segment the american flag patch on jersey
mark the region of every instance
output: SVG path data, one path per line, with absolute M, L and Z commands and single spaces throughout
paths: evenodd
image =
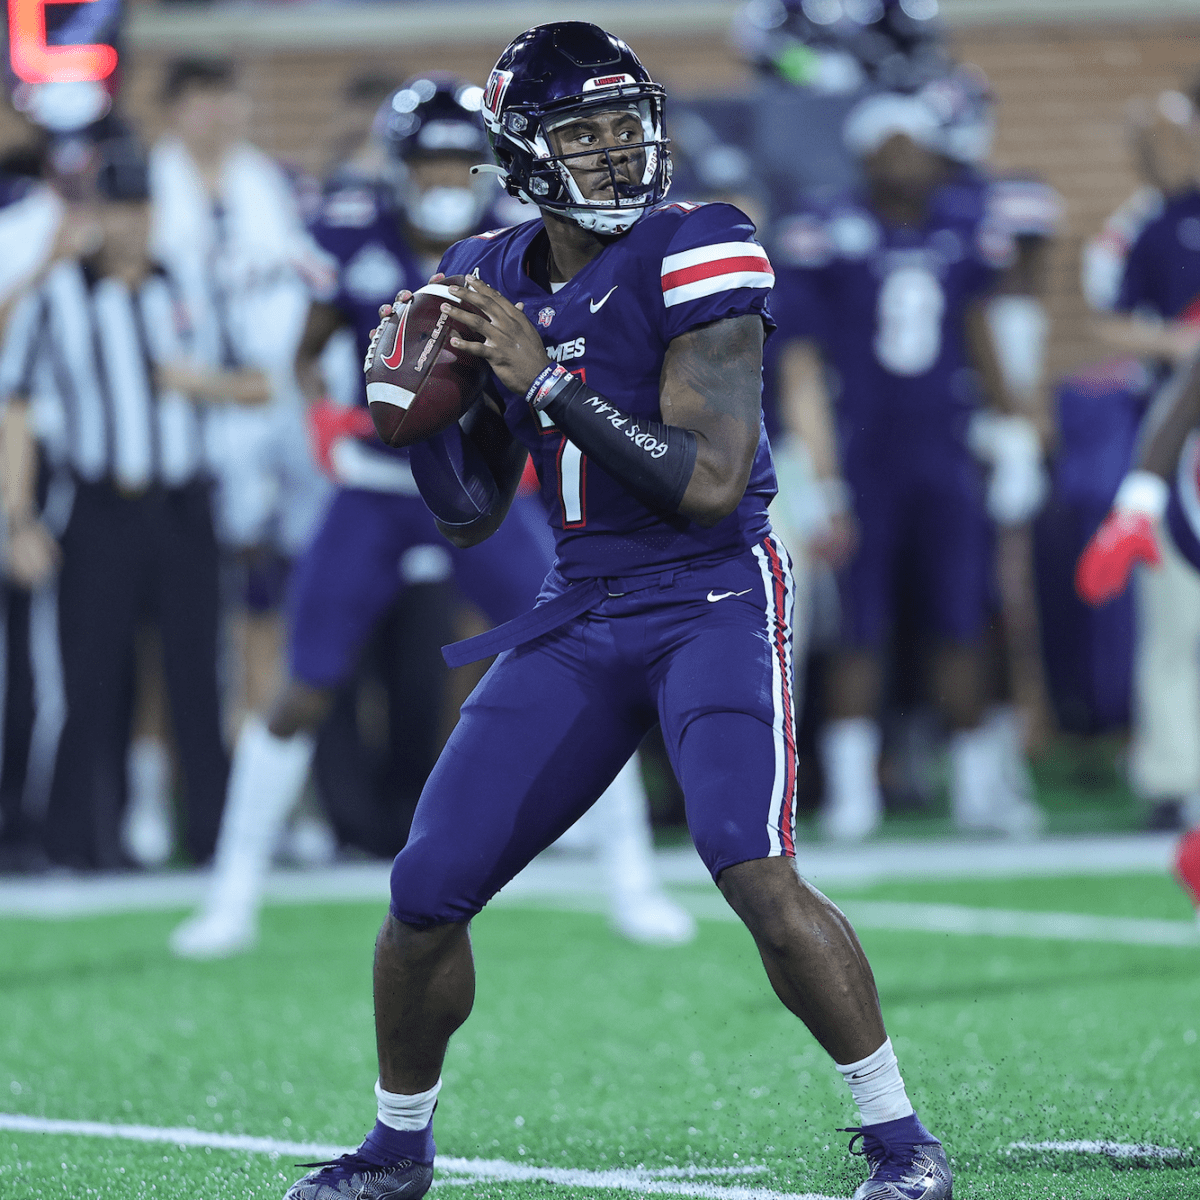
M 755 242 L 737 241 L 700 247 L 668 255 L 663 259 L 661 275 L 665 306 L 669 307 L 724 291 L 742 288 L 771 288 L 774 283 L 774 272 L 764 250 Z

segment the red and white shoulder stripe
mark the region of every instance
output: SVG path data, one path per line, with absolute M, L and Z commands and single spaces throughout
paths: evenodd
M 764 250 L 756 242 L 736 241 L 703 246 L 669 255 L 663 259 L 661 275 L 665 306 L 669 307 L 725 291 L 741 288 L 757 288 L 770 289 L 774 283 L 774 272 Z

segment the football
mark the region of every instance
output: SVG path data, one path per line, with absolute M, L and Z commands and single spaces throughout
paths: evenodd
M 419 288 L 410 300 L 384 319 L 374 335 L 364 366 L 368 404 L 377 433 L 384 442 L 393 447 L 405 447 L 440 432 L 468 411 L 479 397 L 488 375 L 487 361 L 475 355 L 449 346 L 452 333 L 469 340 L 479 340 L 477 336 L 441 309 L 444 303 L 481 316 L 480 310 L 452 294 L 450 285 L 465 286 L 465 276 L 450 276 Z

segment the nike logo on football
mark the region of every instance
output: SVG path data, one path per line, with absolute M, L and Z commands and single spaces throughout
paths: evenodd
M 727 598 L 734 597 L 739 597 L 747 594 L 754 589 L 746 589 L 743 591 L 735 592 L 729 591 L 718 593 L 711 589 L 707 596 L 707 600 L 714 603 Z
M 390 353 L 381 359 L 384 366 L 391 370 L 397 369 L 403 361 L 404 349 L 404 335 L 407 316 L 409 311 L 407 304 L 401 312 L 398 324 L 394 344 Z
M 619 285 L 614 285 L 599 301 L 591 300 L 589 302 L 590 311 L 594 314 L 602 308 L 609 298 Z

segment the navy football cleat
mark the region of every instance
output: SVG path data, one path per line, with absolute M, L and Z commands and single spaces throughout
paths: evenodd
M 838 1131 L 853 1133 L 849 1148 L 851 1154 L 865 1157 L 869 1168 L 868 1177 L 854 1192 L 852 1200 L 952 1200 L 952 1176 L 943 1147 L 938 1141 L 922 1142 L 883 1140 L 864 1128 L 849 1128 Z M 855 1144 L 861 1137 L 863 1149 L 855 1150 Z
M 319 1168 L 294 1183 L 284 1196 L 284 1200 L 416 1200 L 429 1190 L 433 1175 L 433 1165 L 405 1159 L 391 1165 L 381 1165 L 354 1151 L 328 1163 L 300 1164 Z

